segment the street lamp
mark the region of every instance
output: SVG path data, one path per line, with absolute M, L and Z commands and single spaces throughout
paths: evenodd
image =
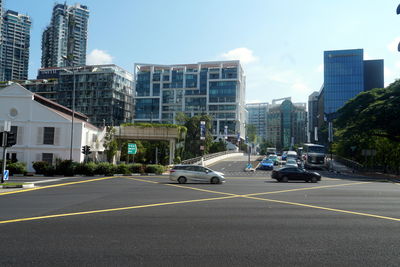
M 68 64 L 68 65 L 72 67 L 73 86 L 72 93 L 72 110 L 71 129 L 70 148 L 70 161 L 72 161 L 73 142 L 74 125 L 75 107 L 75 71 L 74 64 L 72 59 L 65 56 L 62 56 L 62 57 Z

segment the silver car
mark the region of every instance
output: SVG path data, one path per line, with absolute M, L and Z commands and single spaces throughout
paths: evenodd
M 202 182 L 209 182 L 213 184 L 217 184 L 221 183 L 225 181 L 224 174 L 220 172 L 217 172 L 205 167 L 197 165 L 177 165 L 172 167 L 170 171 L 170 181 L 176 181 L 181 184 L 183 184 L 189 181 Z

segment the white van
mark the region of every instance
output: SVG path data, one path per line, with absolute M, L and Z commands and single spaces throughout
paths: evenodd
M 297 161 L 298 157 L 297 152 L 295 151 L 288 151 L 287 154 L 287 160 L 291 158 Z

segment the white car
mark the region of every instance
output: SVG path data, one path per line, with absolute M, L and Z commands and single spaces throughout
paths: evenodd
M 297 161 L 296 160 L 292 158 L 288 158 L 285 165 L 287 167 L 291 166 L 296 167 L 298 167 Z
M 202 182 L 208 182 L 214 184 L 219 184 L 225 182 L 224 174 L 220 172 L 214 171 L 208 168 L 202 166 L 196 165 L 178 165 L 171 167 L 169 179 L 172 181 L 176 181 L 181 184 L 183 184 L 189 181 Z

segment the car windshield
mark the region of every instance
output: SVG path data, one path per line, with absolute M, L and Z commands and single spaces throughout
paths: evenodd
M 268 159 L 264 160 L 263 159 L 262 163 L 273 163 L 272 160 Z
M 270 155 L 269 158 L 270 159 L 272 160 L 277 159 L 277 156 L 275 155 Z
M 293 159 L 289 159 L 288 158 L 287 163 L 293 164 L 297 164 L 297 162 Z

